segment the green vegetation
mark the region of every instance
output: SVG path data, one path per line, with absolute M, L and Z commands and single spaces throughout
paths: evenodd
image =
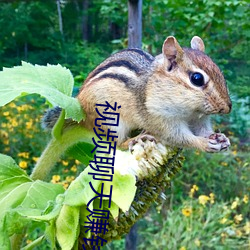
M 250 101 L 250 76 L 249 71 L 250 25 L 249 20 L 250 6 L 248 1 L 219 1 L 213 0 L 191 1 L 143 0 L 143 48 L 153 54 L 159 53 L 164 39 L 169 35 L 175 35 L 180 43 L 187 46 L 193 34 L 201 36 L 205 42 L 207 52 L 217 63 L 225 74 L 233 101 L 233 109 L 230 115 L 222 117 L 218 116 L 214 118 L 215 128 L 225 132 L 230 139 L 232 146 L 229 152 L 218 154 L 207 154 L 195 151 L 184 151 L 185 159 L 183 170 L 172 182 L 172 188 L 166 191 L 166 200 L 152 207 L 138 225 L 138 249 L 176 249 L 180 250 L 199 249 L 248 249 L 250 245 L 250 225 L 249 212 L 250 170 L 249 141 L 250 115 L 249 111 Z M 0 7 L 0 68 L 20 65 L 22 60 L 36 64 L 60 64 L 69 67 L 79 87 L 90 71 L 111 53 L 127 46 L 126 32 L 127 28 L 127 1 L 95 0 L 89 1 L 88 7 L 83 8 L 83 1 L 63 1 L 61 6 L 63 30 L 60 30 L 56 1 L 2 1 Z M 40 97 L 34 95 L 19 99 L 0 109 L 0 153 L 11 155 L 22 168 L 30 175 L 31 169 L 50 137 L 40 128 L 40 118 L 48 106 Z M 51 182 L 61 184 L 66 188 L 82 171 L 85 166 L 79 162 L 65 156 L 57 165 L 51 176 Z M 25 241 L 30 242 L 39 237 L 40 231 L 32 227 Z M 124 249 L 124 239 L 108 245 L 105 249 Z M 48 249 L 47 245 L 38 249 Z

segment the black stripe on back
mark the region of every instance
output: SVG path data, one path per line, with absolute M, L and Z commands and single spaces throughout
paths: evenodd
M 139 74 L 140 70 L 137 66 L 133 64 L 126 60 L 119 60 L 115 61 L 112 61 L 103 66 L 96 69 L 93 73 L 91 77 L 93 77 L 100 73 L 100 72 L 104 71 L 109 68 L 112 67 L 123 67 L 121 66 L 125 67 L 134 72 L 137 74 Z
M 145 57 L 149 62 L 153 62 L 154 61 L 154 57 L 142 50 L 134 48 L 130 48 L 132 49 L 126 49 L 126 51 L 131 51 L 139 54 Z
M 107 74 L 104 74 L 97 78 L 97 80 L 108 78 L 109 78 L 121 81 L 122 82 L 126 84 L 124 85 L 128 85 L 129 81 L 129 78 L 121 74 L 105 73 Z

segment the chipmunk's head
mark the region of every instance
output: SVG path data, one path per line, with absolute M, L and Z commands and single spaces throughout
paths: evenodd
M 175 37 L 171 36 L 165 40 L 162 49 L 162 54 L 161 59 L 164 71 L 167 77 L 173 78 L 175 83 L 178 84 L 184 97 L 190 99 L 194 105 L 196 110 L 205 114 L 222 113 L 226 114 L 230 112 L 232 106 L 227 87 L 226 82 L 222 73 L 216 64 L 204 53 L 205 47 L 202 39 L 198 36 L 194 36 L 191 41 L 191 48 L 181 48 Z

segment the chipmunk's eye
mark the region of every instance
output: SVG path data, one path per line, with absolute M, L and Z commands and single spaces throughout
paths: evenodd
M 190 79 L 192 83 L 196 86 L 200 87 L 204 85 L 204 78 L 202 74 L 198 72 L 194 72 L 196 73 L 191 73 L 190 75 Z

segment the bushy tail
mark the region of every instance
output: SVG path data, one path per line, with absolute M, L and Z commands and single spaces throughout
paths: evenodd
M 61 113 L 61 110 L 63 110 L 59 107 L 57 106 L 53 108 L 47 110 L 42 118 L 41 122 L 42 124 L 42 128 L 46 130 L 51 130 L 53 128 L 57 121 Z

